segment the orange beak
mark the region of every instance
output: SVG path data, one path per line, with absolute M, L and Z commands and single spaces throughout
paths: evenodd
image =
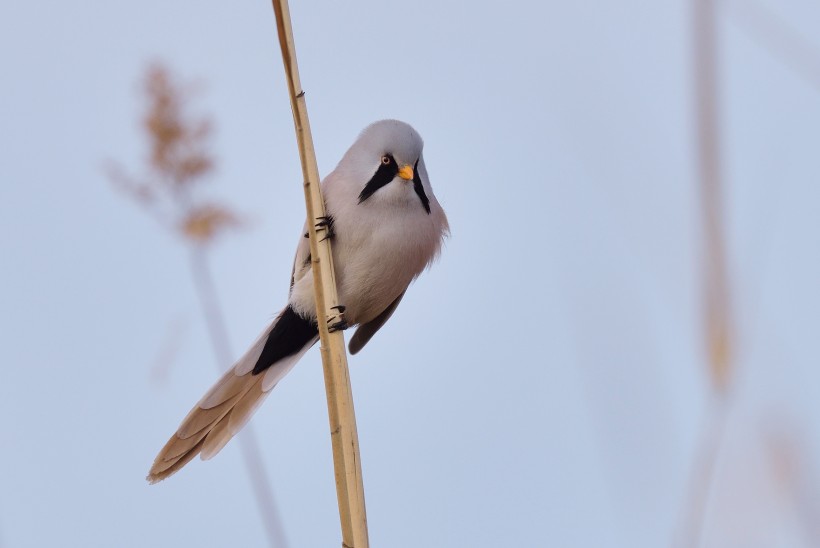
M 399 169 L 398 174 L 401 178 L 408 181 L 413 180 L 414 176 L 414 172 L 412 167 L 408 163 Z

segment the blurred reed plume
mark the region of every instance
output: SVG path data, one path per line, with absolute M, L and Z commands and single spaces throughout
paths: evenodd
M 207 251 L 219 235 L 242 224 L 239 214 L 219 202 L 202 197 L 201 189 L 214 170 L 215 161 L 209 146 L 213 123 L 206 117 L 193 118 L 186 112 L 195 86 L 178 84 L 165 67 L 156 63 L 147 69 L 143 89 L 147 103 L 146 112 L 141 122 L 148 140 L 149 152 L 143 175 L 136 177 L 130 175 L 116 163 L 110 163 L 106 169 L 113 184 L 141 206 L 164 226 L 183 238 L 189 246 L 191 275 L 202 308 L 215 358 L 220 371 L 227 369 L 233 360 L 224 323 L 224 319 L 209 265 Z M 239 436 L 241 450 L 270 547 L 287 547 L 287 541 L 252 425 L 247 425 Z
M 192 243 L 209 244 L 226 229 L 240 225 L 240 219 L 231 209 L 220 203 L 208 201 L 197 196 L 197 192 L 214 170 L 215 161 L 208 145 L 213 123 L 207 118 L 193 118 L 185 114 L 185 108 L 195 88 L 176 84 L 166 68 L 155 63 L 147 69 L 144 81 L 144 91 L 147 101 L 147 111 L 141 123 L 148 138 L 150 151 L 144 176 L 136 177 L 127 174 L 116 164 L 110 164 L 107 170 L 110 178 L 115 185 L 144 207 L 164 225 L 173 229 Z

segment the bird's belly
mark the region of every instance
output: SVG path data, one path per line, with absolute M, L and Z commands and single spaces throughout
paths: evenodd
M 428 243 L 436 240 L 401 233 L 396 226 L 393 230 L 383 225 L 379 231 L 367 234 L 359 233 L 337 238 L 334 242 L 334 263 L 342 267 L 336 269 L 340 301 L 345 306 L 348 323 L 365 323 L 375 318 L 401 294 L 418 274 L 425 268 L 436 250 Z

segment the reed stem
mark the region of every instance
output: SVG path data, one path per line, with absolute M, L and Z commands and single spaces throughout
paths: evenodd
M 287 0 L 272 0 L 288 86 L 303 174 L 318 326 L 326 389 L 343 548 L 368 548 L 369 544 L 361 466 L 353 401 L 343 335 L 341 331 L 329 332 L 328 325 L 341 317 L 339 306 L 331 248 L 331 238 L 318 238 L 316 230 L 323 229 L 320 223 L 326 215 L 304 93 L 301 87 Z

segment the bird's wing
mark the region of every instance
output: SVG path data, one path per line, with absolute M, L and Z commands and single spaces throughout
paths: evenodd
M 359 326 L 350 341 L 349 346 L 349 350 L 351 354 L 355 354 L 359 352 L 373 336 L 387 321 L 392 315 L 407 290 L 405 290 L 383 311 L 377 317 L 370 321 Z
M 298 243 L 291 276 L 290 289 L 292 291 L 294 284 L 300 280 L 305 274 L 311 270 L 311 264 L 310 245 L 308 237 L 308 227 L 306 222 Z
M 290 288 L 292 290 L 295 285 L 312 269 L 308 222 L 306 219 L 298 244 L 292 272 Z M 325 200 L 325 211 L 326 219 L 331 223 L 324 235 L 319 237 L 327 238 L 331 236 L 332 232 L 332 224 L 333 220 L 330 212 L 331 208 L 328 203 L 328 194 L 341 186 L 343 190 L 345 186 L 339 179 L 337 172 L 333 171 L 326 176 L 321 182 L 320 186 Z

